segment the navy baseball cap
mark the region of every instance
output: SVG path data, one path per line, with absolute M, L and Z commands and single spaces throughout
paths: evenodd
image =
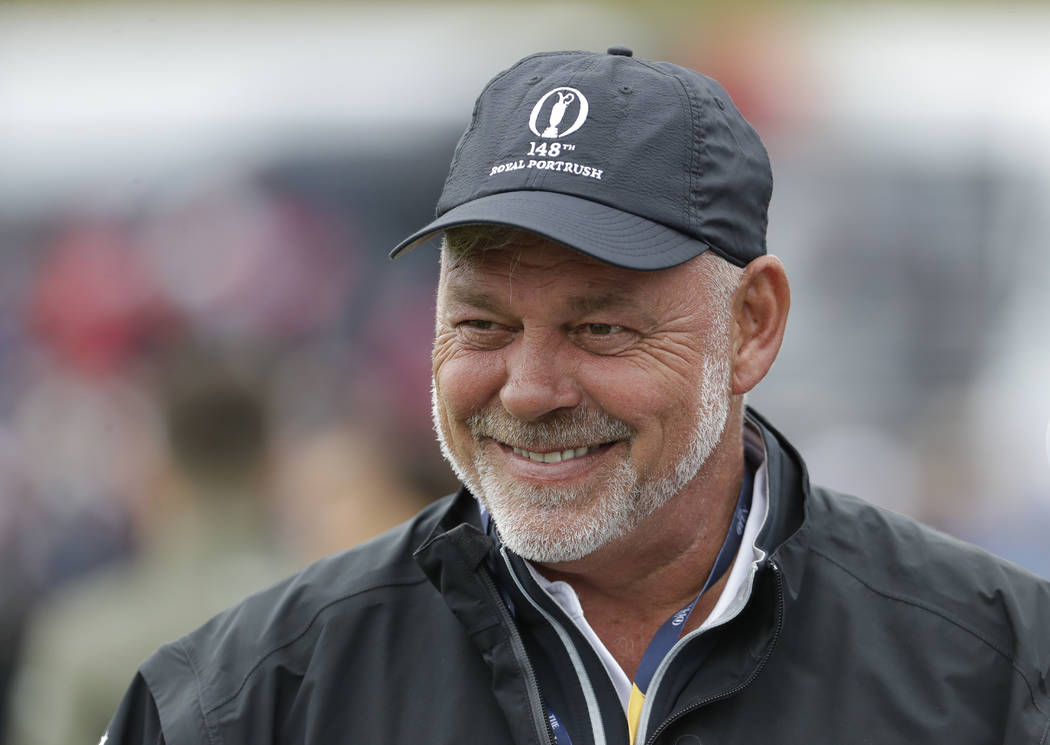
M 772 189 L 770 161 L 760 138 L 716 80 L 673 64 L 636 59 L 626 47 L 612 47 L 605 54 L 577 51 L 542 53 L 526 57 L 490 81 L 477 99 L 470 124 L 458 142 L 433 221 L 406 238 L 390 253 L 392 258 L 452 227 L 485 224 L 508 226 L 530 231 L 613 265 L 644 271 L 673 267 L 710 249 L 740 267 L 766 252 L 767 211 Z

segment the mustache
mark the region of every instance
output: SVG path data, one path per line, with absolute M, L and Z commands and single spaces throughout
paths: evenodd
M 554 412 L 538 420 L 526 421 L 518 419 L 501 409 L 487 409 L 468 416 L 466 423 L 475 439 L 490 438 L 506 444 L 529 450 L 539 451 L 558 450 L 594 445 L 631 438 L 636 434 L 635 430 L 623 421 L 598 410 L 590 409 L 573 409 L 567 412 Z

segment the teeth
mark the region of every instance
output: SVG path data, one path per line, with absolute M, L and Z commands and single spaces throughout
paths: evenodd
M 555 463 L 579 457 L 595 450 L 601 446 L 591 446 L 544 453 L 532 451 L 528 451 L 517 447 L 512 447 L 514 453 L 527 458 L 536 462 L 547 463 Z

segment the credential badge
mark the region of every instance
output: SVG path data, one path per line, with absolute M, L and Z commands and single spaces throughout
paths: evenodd
M 568 87 L 559 87 L 548 92 L 537 102 L 531 112 L 529 123 L 531 131 L 539 137 L 554 139 L 564 137 L 578 130 L 584 123 L 588 113 L 589 105 L 587 99 L 579 90 Z M 563 130 L 559 129 L 568 111 L 575 108 L 576 112 L 576 117 L 572 124 Z M 542 114 L 548 112 L 542 133 L 537 127 Z

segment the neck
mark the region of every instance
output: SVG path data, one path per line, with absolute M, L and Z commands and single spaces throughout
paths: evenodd
M 740 422 L 732 415 L 726 425 L 727 434 L 696 477 L 672 500 L 652 514 L 628 535 L 579 560 L 538 566 L 547 579 L 566 581 L 576 591 L 588 622 L 629 675 L 633 674 L 652 635 L 669 617 L 693 601 L 706 582 L 729 529 L 744 475 L 743 443 Z M 686 632 L 700 625 L 716 603 L 729 572 L 705 592 L 685 627 Z

